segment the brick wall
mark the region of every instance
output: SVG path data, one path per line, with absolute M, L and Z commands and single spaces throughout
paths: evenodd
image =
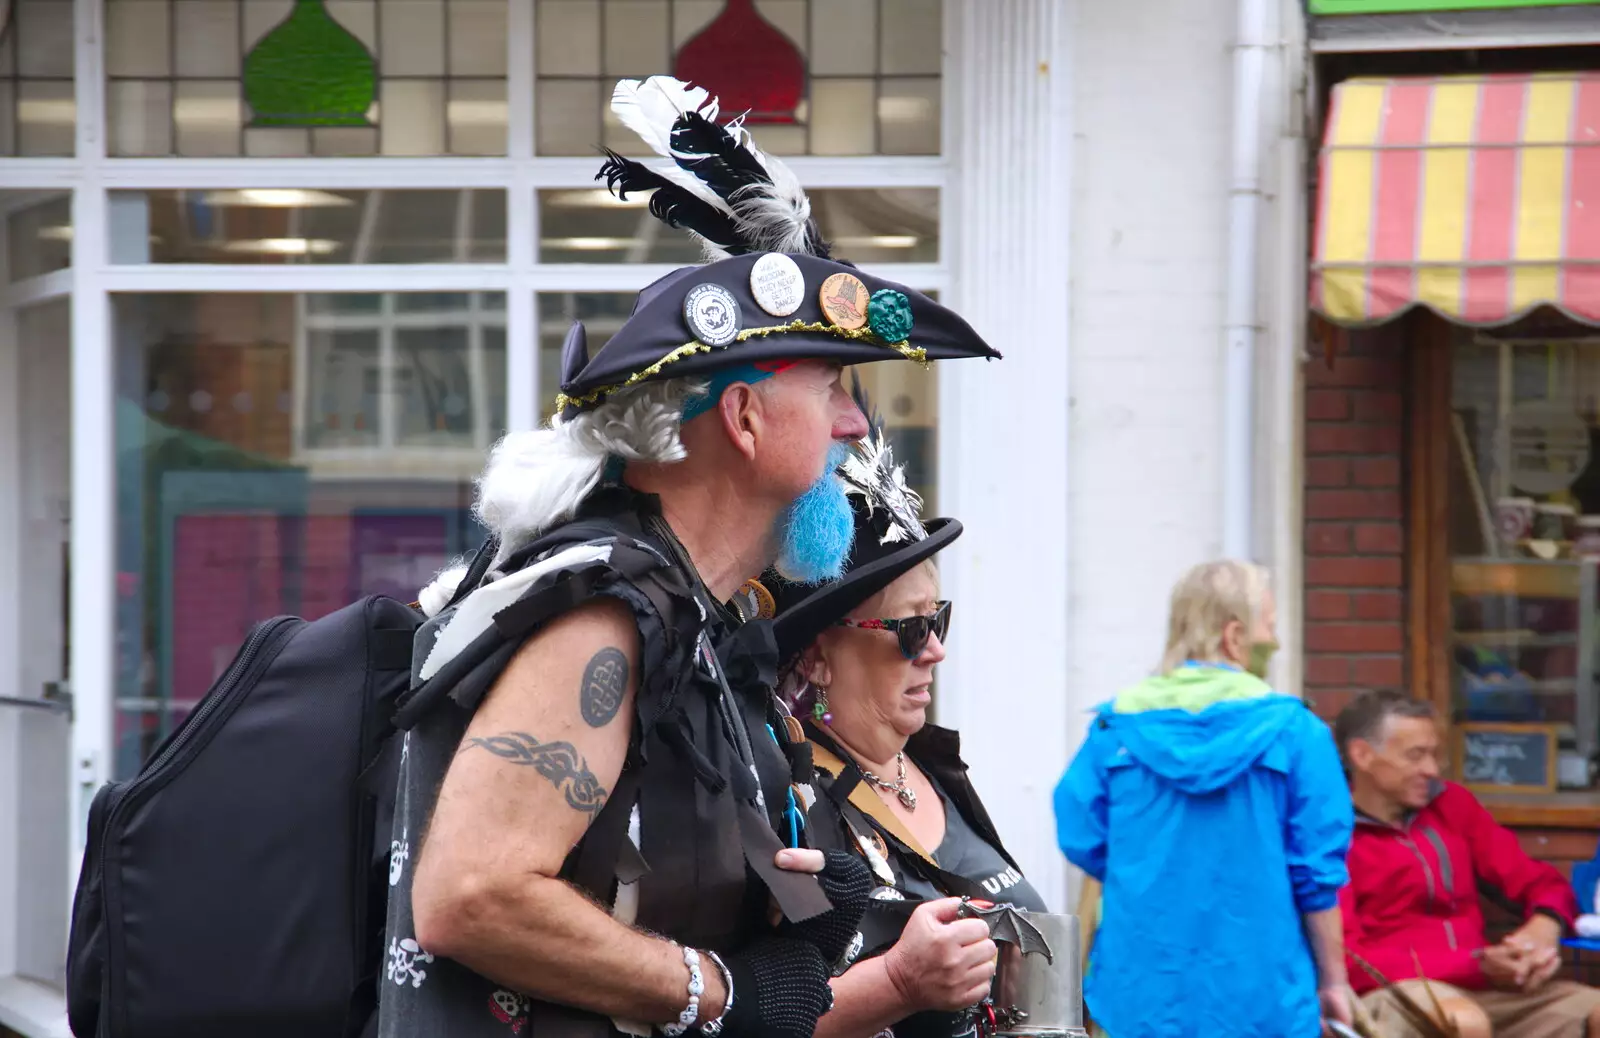
M 1331 365 L 1319 357 L 1309 362 L 1306 372 L 1305 623 L 1305 686 L 1307 698 L 1321 716 L 1331 719 L 1358 692 L 1378 688 L 1402 689 L 1405 685 L 1403 451 L 1404 447 L 1406 344 L 1401 324 L 1339 335 L 1337 354 Z

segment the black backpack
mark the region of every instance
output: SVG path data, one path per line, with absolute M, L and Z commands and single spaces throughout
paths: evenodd
M 383 969 L 390 845 L 401 743 L 396 732 L 413 727 L 454 690 L 455 672 L 411 689 L 413 641 L 425 618 L 415 607 L 372 595 L 316 621 L 281 616 L 257 624 L 224 674 L 132 779 L 103 786 L 90 807 L 85 855 L 72 910 L 67 965 L 68 1022 L 76 1038 L 351 1038 L 376 1033 L 378 977 Z M 497 614 L 495 626 L 456 661 L 464 668 L 515 647 L 508 644 L 589 596 L 599 571 L 564 577 Z M 639 532 L 605 520 L 567 523 L 519 550 L 507 563 L 508 572 L 560 546 Z M 483 581 L 499 543 L 492 537 L 478 551 L 447 609 Z M 644 550 L 614 552 L 613 570 L 636 579 L 665 565 Z M 665 617 L 672 607 L 653 580 L 644 582 Z
M 385 912 L 389 831 L 397 775 L 391 714 L 409 683 L 413 636 L 424 619 L 419 610 L 390 598 L 372 595 L 315 621 L 279 616 L 256 625 L 223 676 L 132 779 L 103 786 L 90 807 L 85 855 L 73 906 L 67 964 L 68 1021 L 76 1038 L 354 1038 L 374 1024 Z

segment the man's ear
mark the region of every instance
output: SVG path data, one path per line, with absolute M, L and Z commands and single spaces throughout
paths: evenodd
M 1376 749 L 1365 739 L 1356 738 L 1349 741 L 1346 752 L 1352 765 L 1358 770 L 1365 771 L 1370 767 L 1377 754 Z
M 752 386 L 746 383 L 734 383 L 725 389 L 717 404 L 718 414 L 731 444 L 748 459 L 753 459 L 762 428 L 762 419 L 759 395 Z

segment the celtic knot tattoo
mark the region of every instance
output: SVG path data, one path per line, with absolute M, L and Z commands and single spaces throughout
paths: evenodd
M 580 704 L 583 719 L 591 727 L 603 727 L 615 717 L 623 699 L 629 674 L 628 658 L 614 646 L 602 649 L 593 656 L 585 668 L 582 680 Z
M 531 735 L 521 732 L 509 732 L 494 736 L 467 738 L 462 747 L 462 751 L 476 747 L 482 748 L 506 761 L 521 766 L 531 766 L 560 790 L 573 809 L 592 815 L 598 812 L 606 801 L 608 794 L 572 745 L 566 742 L 541 743 Z

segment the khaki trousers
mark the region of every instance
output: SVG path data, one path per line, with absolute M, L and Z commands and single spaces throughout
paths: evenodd
M 1431 981 L 1428 986 L 1439 999 L 1452 998 L 1468 999 L 1478 1004 L 1488 1016 L 1495 1038 L 1585 1038 L 1588 1015 L 1600 1005 L 1600 989 L 1566 980 L 1553 980 L 1531 994 L 1500 991 L 1465 991 L 1446 984 Z M 1419 1038 L 1419 1032 L 1406 1023 L 1389 988 L 1365 995 L 1361 1000 L 1386 1038 Z M 1427 993 L 1418 981 L 1399 982 L 1412 999 L 1431 1012 L 1432 1005 Z

